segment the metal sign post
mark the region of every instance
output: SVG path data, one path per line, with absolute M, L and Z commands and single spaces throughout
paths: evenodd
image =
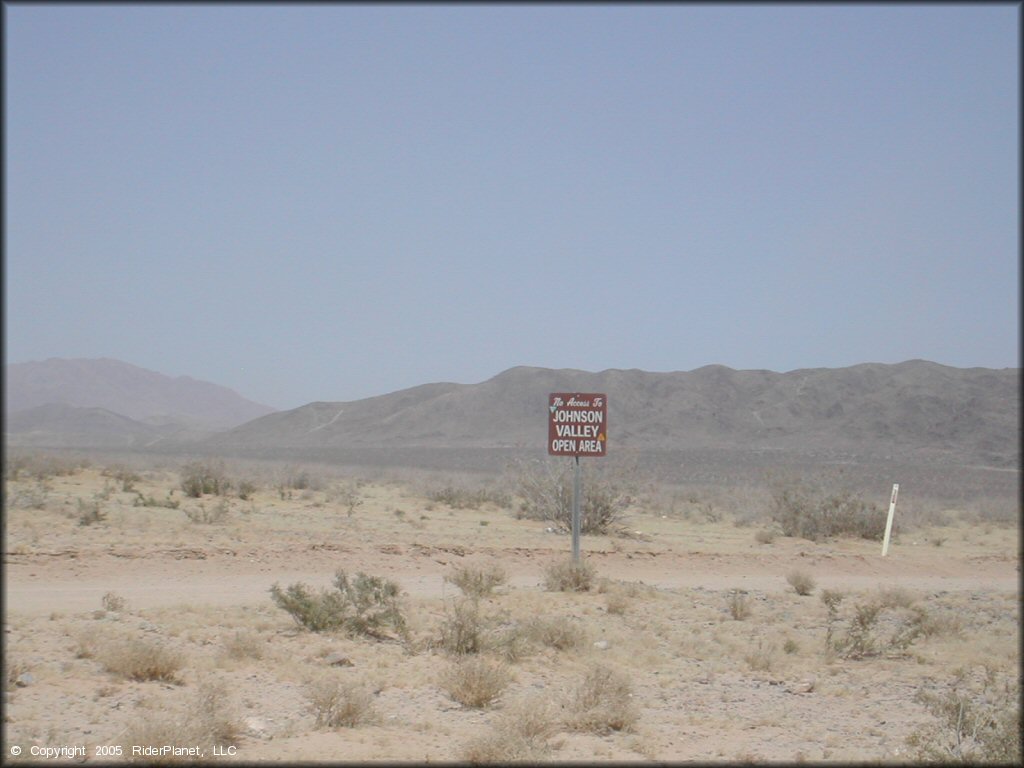
M 580 512 L 581 490 L 581 472 L 579 456 L 575 456 L 574 461 L 575 465 L 572 507 L 572 557 L 574 561 L 579 561 L 580 557 L 580 539 L 581 525 Z
M 580 559 L 581 507 L 581 477 L 580 456 L 602 457 L 606 455 L 607 436 L 607 396 L 602 393 L 550 393 L 549 398 L 549 417 L 548 454 L 556 456 L 572 456 L 574 460 L 574 474 L 571 527 L 572 531 L 572 555 L 574 562 Z

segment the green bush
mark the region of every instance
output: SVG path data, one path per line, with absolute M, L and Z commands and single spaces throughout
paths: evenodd
M 779 525 L 783 535 L 818 541 L 825 538 L 841 536 L 855 537 L 881 541 L 884 535 L 887 518 L 887 512 L 873 503 L 867 502 L 847 490 L 827 494 L 802 483 L 776 483 L 772 489 L 770 513 L 772 520 Z
M 222 463 L 216 462 L 193 461 L 183 466 L 180 472 L 181 476 L 181 488 L 188 497 L 199 498 L 205 494 L 224 495 L 230 490 L 231 484 L 227 477 Z
M 508 576 L 504 569 L 496 563 L 481 567 L 473 567 L 469 566 L 457 567 L 451 575 L 445 576 L 445 580 L 455 585 L 466 595 L 470 597 L 485 597 L 490 595 L 496 587 L 506 583 Z
M 990 672 L 983 686 L 969 685 L 962 679 L 955 680 L 947 689 L 941 692 L 922 690 L 917 698 L 936 719 L 931 723 L 913 732 L 907 739 L 907 744 L 916 751 L 916 759 L 925 762 L 956 762 L 970 764 L 990 764 L 1021 765 L 1022 745 L 1019 683 L 1007 675 L 1003 686 L 996 685 Z
M 313 632 L 326 632 L 343 630 L 351 634 L 368 636 L 383 639 L 382 630 L 389 627 L 400 634 L 405 634 L 406 624 L 399 602 L 400 588 L 395 582 L 358 572 L 351 582 L 343 570 L 338 570 L 335 577 L 334 589 L 315 592 L 305 584 L 297 583 L 282 589 L 275 583 L 270 590 L 272 599 L 277 606 L 288 612 L 299 625 Z

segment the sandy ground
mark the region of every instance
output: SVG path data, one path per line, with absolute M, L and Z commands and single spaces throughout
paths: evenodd
M 93 468 L 42 483 L 26 477 L 9 483 L 5 556 L 5 759 L 30 759 L 32 748 L 83 747 L 88 761 L 106 761 L 98 752 L 118 745 L 124 758 L 145 724 L 168 721 L 185 712 L 202 684 L 219 680 L 238 730 L 229 748 L 203 746 L 205 761 L 462 761 L 470 740 L 492 733 L 504 710 L 523 699 L 551 704 L 553 731 L 546 740 L 548 761 L 903 761 L 911 755 L 906 737 L 935 723 L 919 698 L 920 691 L 1015 680 L 1019 670 L 1019 530 L 968 521 L 903 533 L 882 558 L 879 543 L 861 540 L 809 541 L 781 536 L 766 544 L 754 540 L 757 528 L 634 507 L 626 520 L 630 534 L 583 537 L 583 553 L 607 588 L 578 594 L 544 591 L 544 569 L 568 555 L 571 539 L 489 503 L 478 509 L 454 509 L 396 483 L 360 484 L 360 505 L 351 515 L 327 490 L 285 493 L 262 487 L 251 500 L 228 499 L 226 520 L 209 526 L 188 521 L 183 507 L 220 504 L 219 499 L 184 500 L 171 473 L 144 472 L 130 492 Z M 464 708 L 446 692 L 441 674 L 453 659 L 431 641 L 460 592 L 444 579 L 457 567 L 500 563 L 510 580 L 482 604 L 483 612 L 508 622 L 536 615 L 565 617 L 583 629 L 587 642 L 569 651 L 546 647 L 509 664 L 514 681 L 492 708 Z M 269 600 L 271 583 L 326 586 L 338 568 L 388 577 L 399 583 L 417 642 L 412 646 L 303 631 Z M 898 588 L 931 614 L 954 619 L 959 627 L 863 658 L 845 658 L 826 649 L 826 609 L 819 596 L 825 589 L 845 592 L 847 606 Z M 591 732 L 569 729 L 560 718 L 582 676 L 596 664 L 627 673 L 640 716 L 628 731 Z M 182 652 L 186 661 L 172 682 L 126 680 L 81 652 L 83 632 L 150 638 Z M 317 728 L 308 697 L 309 682 L 335 674 L 372 689 L 376 721 L 353 728 Z M 817 587 L 811 596 L 798 596 L 785 578 L 797 568 L 812 576 Z M 179 509 L 135 505 L 139 494 L 181 500 Z M 80 526 L 81 505 L 96 503 L 107 513 L 103 521 Z M 729 601 L 738 589 L 750 603 L 750 617 L 730 616 Z M 260 646 L 248 653 L 231 653 L 231 640 L 243 633 Z M 630 595 L 625 611 L 610 612 L 609 590 Z M 118 612 L 101 609 L 108 592 L 127 602 Z M 334 650 L 352 665 L 334 668 L 323 661 Z

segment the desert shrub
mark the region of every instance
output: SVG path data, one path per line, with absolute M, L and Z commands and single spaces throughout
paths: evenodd
M 295 583 L 282 590 L 276 583 L 270 589 L 271 597 L 275 604 L 290 614 L 299 625 L 313 632 L 325 632 L 343 630 L 349 633 L 383 639 L 382 630 L 389 627 L 403 636 L 407 627 L 399 602 L 400 587 L 394 582 L 360 572 L 350 581 L 344 571 L 338 570 L 333 583 L 334 589 L 315 592 L 302 583 Z
M 542 645 L 563 651 L 580 649 L 585 645 L 587 638 L 586 632 L 579 624 L 564 616 L 549 616 L 547 617 L 537 617 L 528 622 L 527 629 L 529 637 Z
M 256 484 L 250 480 L 244 479 L 238 482 L 237 491 L 238 498 L 242 500 L 249 500 L 257 490 Z
M 162 645 L 137 637 L 102 637 L 95 635 L 86 642 L 91 642 L 87 649 L 80 643 L 79 655 L 94 657 L 107 671 L 130 680 L 176 682 L 177 674 L 184 662 L 183 655 Z
M 776 539 L 776 532 L 771 529 L 758 529 L 755 534 L 755 541 L 762 544 L 770 544 Z
M 735 620 L 741 621 L 746 619 L 751 615 L 752 611 L 749 600 L 745 591 L 741 590 L 732 590 L 727 599 L 727 605 L 730 616 Z
M 163 710 L 157 718 L 149 717 L 130 723 L 124 732 L 122 744 L 126 759 L 133 762 L 156 763 L 173 763 L 183 759 L 171 754 L 161 755 L 133 756 L 131 746 L 161 747 L 165 745 L 196 745 L 206 749 L 217 746 L 229 746 L 237 744 L 241 735 L 242 727 L 227 696 L 227 688 L 221 681 L 201 684 L 186 706 L 184 713 L 172 715 Z
M 219 495 L 224 495 L 230 490 L 231 484 L 225 473 L 223 463 L 218 461 L 193 461 L 184 465 L 180 471 L 182 491 L 189 497 L 198 498 L 206 494 Z
M 461 657 L 450 665 L 442 676 L 442 685 L 452 698 L 464 706 L 474 708 L 485 708 L 493 704 L 505 689 L 511 680 L 511 675 L 506 664 L 501 661 L 483 656 L 475 655 Z
M 481 615 L 478 602 L 474 599 L 464 598 L 453 602 L 450 609 L 446 606 L 446 616 L 440 627 L 440 637 L 438 645 L 449 653 L 458 655 L 478 653 L 483 649 L 490 623 Z
M 787 576 L 787 581 L 798 595 L 805 596 L 812 594 L 816 585 L 814 580 L 810 575 L 803 571 L 799 570 L 793 570 Z
M 919 692 L 918 697 L 935 719 L 932 723 L 916 730 L 906 739 L 918 760 L 930 762 L 954 762 L 970 764 L 991 764 L 1021 765 L 1022 751 L 1019 682 L 1007 675 L 1003 684 L 998 686 L 990 673 L 981 687 L 968 685 L 962 678 L 955 680 L 944 690 L 939 692 L 924 690 Z
M 639 718 L 639 713 L 632 697 L 632 688 L 629 677 L 621 672 L 605 666 L 596 665 L 589 668 L 583 680 L 574 691 L 569 705 L 565 725 L 572 730 L 605 733 L 612 731 L 631 731 Z
M 462 746 L 461 757 L 468 765 L 496 765 L 520 763 L 537 764 L 546 758 L 550 750 L 545 741 L 526 737 L 510 729 L 496 727 L 490 731 L 472 739 Z
M 78 515 L 78 524 L 81 526 L 89 526 L 100 522 L 104 522 L 107 518 L 107 512 L 101 508 L 98 501 L 86 502 L 80 498 L 77 499 Z
M 577 561 L 570 558 L 557 561 L 546 568 L 544 582 L 546 591 L 575 592 L 590 591 L 595 575 L 595 568 L 585 560 L 581 559 Z
M 208 509 L 205 504 L 201 503 L 196 507 L 188 507 L 183 510 L 188 519 L 192 522 L 198 524 L 218 524 L 224 522 L 228 516 L 230 511 L 230 507 L 226 499 L 222 499 L 217 503 Z
M 606 610 L 609 614 L 620 615 L 624 615 L 627 611 L 629 607 L 629 599 L 626 593 L 620 590 L 607 591 L 605 598 L 606 604 Z
M 920 637 L 924 635 L 928 615 L 926 609 L 915 607 L 909 608 L 887 606 L 881 601 L 869 599 L 855 603 L 845 614 L 840 610 L 842 597 L 827 591 L 822 595 L 828 609 L 826 623 L 826 650 L 847 659 L 857 659 L 885 655 L 901 655 Z M 824 599 L 827 592 L 829 600 Z
M 916 602 L 916 597 L 907 589 L 900 587 L 883 587 L 878 590 L 874 601 L 883 608 L 911 608 Z
M 102 470 L 101 474 L 106 477 L 110 477 L 120 482 L 122 492 L 130 492 L 134 490 L 134 485 L 141 480 L 140 475 L 127 467 L 119 465 L 116 465 Z
M 136 497 L 133 502 L 133 506 L 138 507 L 157 507 L 173 509 L 177 509 L 180 505 L 180 501 L 169 497 L 164 500 L 157 500 L 151 495 L 146 496 L 136 491 Z
M 506 492 L 489 489 L 480 489 L 472 490 L 465 488 L 456 488 L 450 484 L 441 488 L 430 491 L 427 495 L 431 501 L 444 504 L 454 509 L 478 509 L 487 503 L 492 503 L 502 508 L 508 508 L 512 506 L 511 497 Z
M 466 595 L 470 597 L 485 597 L 491 594 L 495 588 L 507 582 L 508 578 L 507 572 L 498 564 L 491 564 L 486 566 L 478 567 L 466 566 L 456 567 L 453 573 L 445 577 L 445 581 L 452 583 Z
M 285 468 L 284 475 L 279 487 L 285 489 L 317 491 L 323 489 L 323 483 L 321 479 L 303 468 L 290 466 Z
M 9 498 L 9 504 L 11 508 L 42 510 L 46 508 L 48 497 L 51 487 L 48 481 L 44 479 L 36 481 L 32 487 L 26 488 L 20 488 L 10 495 L 5 492 L 5 501 Z
M 359 482 L 355 481 L 351 481 L 343 485 L 331 488 L 327 493 L 327 497 L 329 501 L 337 503 L 344 507 L 348 516 L 352 517 L 356 509 L 364 503 L 359 490 Z
M 771 644 L 765 646 L 763 640 L 759 638 L 756 648 L 750 648 L 744 657 L 751 670 L 755 671 L 764 672 L 770 671 L 775 663 L 775 658 L 777 651 L 776 647 Z
M 237 630 L 225 641 L 224 650 L 225 654 L 230 658 L 239 660 L 249 658 L 259 660 L 265 656 L 266 644 L 257 634 L 250 632 Z
M 773 485 L 770 508 L 772 520 L 780 526 L 783 535 L 803 538 L 815 541 L 836 536 L 848 536 L 880 541 L 884 535 L 887 513 L 875 504 L 865 501 L 848 490 L 827 494 L 802 483 L 779 482 Z
M 109 590 L 101 599 L 101 603 L 103 610 L 110 612 L 120 612 L 125 610 L 127 606 L 127 602 L 125 598 Z
M 316 728 L 326 728 L 355 727 L 376 722 L 378 718 L 372 693 L 359 683 L 354 681 L 345 681 L 336 676 L 329 676 L 310 682 L 306 688 L 306 694 L 316 720 Z
M 554 732 L 557 720 L 548 701 L 540 696 L 533 696 L 515 701 L 503 710 L 490 731 L 469 741 L 462 747 L 462 758 L 470 764 L 504 764 L 520 762 L 537 763 L 544 759 L 550 751 L 546 739 Z
M 573 470 L 564 463 L 542 462 L 522 462 L 514 466 L 515 477 L 513 481 L 516 494 L 522 499 L 518 517 L 549 522 L 560 532 L 572 532 Z M 620 521 L 625 510 L 630 504 L 637 491 L 638 483 L 634 469 L 607 470 L 583 468 L 581 474 L 580 530 L 583 535 L 607 533 L 613 524 Z
M 70 476 L 91 465 L 88 459 L 77 457 L 63 457 L 46 454 L 10 454 L 4 456 L 4 480 L 16 480 L 22 477 L 28 477 L 39 481 L 43 481 L 56 476 Z

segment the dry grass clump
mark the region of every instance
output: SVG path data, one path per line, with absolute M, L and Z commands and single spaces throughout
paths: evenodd
M 480 567 L 465 566 L 456 568 L 452 574 L 445 576 L 445 581 L 453 584 L 457 587 L 467 596 L 477 598 L 490 596 L 495 588 L 506 583 L 508 579 L 508 575 L 504 568 L 496 564 L 492 564 Z
M 495 727 L 492 731 L 471 740 L 462 747 L 461 759 L 470 765 L 523 763 L 535 764 L 545 759 L 550 751 L 548 744 L 541 740 L 528 738 L 512 730 Z
M 574 592 L 590 591 L 595 575 L 595 568 L 585 560 L 578 560 L 569 559 L 559 561 L 548 566 L 545 570 L 544 588 L 549 591 Z
M 251 631 L 237 630 L 225 641 L 224 652 L 229 658 L 237 660 L 250 659 L 261 660 L 266 654 L 266 642 L 257 634 Z
M 759 672 L 767 672 L 771 670 L 775 664 L 775 659 L 777 652 L 777 648 L 772 644 L 765 646 L 763 640 L 759 639 L 756 648 L 751 648 L 747 653 L 744 658 L 751 670 Z
M 347 681 L 333 675 L 314 680 L 307 685 L 306 694 L 316 720 L 315 728 L 326 728 L 355 727 L 376 722 L 379 718 L 374 706 L 374 701 L 372 693 L 356 681 Z
M 541 696 L 532 696 L 514 701 L 499 715 L 492 730 L 471 740 L 463 746 L 461 758 L 470 764 L 530 762 L 535 763 L 544 759 L 551 750 L 546 740 L 556 729 L 557 719 L 548 700 Z
M 512 679 L 507 665 L 502 661 L 482 656 L 465 656 L 452 663 L 442 676 L 442 686 L 454 700 L 467 707 L 476 708 L 486 708 L 493 704 L 505 689 Z
M 541 644 L 561 651 L 576 650 L 581 649 L 586 643 L 587 637 L 585 629 L 577 623 L 563 616 L 555 617 L 536 617 L 527 624 L 526 632 L 529 638 Z
M 583 680 L 575 690 L 569 703 L 565 725 L 572 730 L 602 733 L 613 731 L 631 731 L 639 718 L 639 712 L 633 700 L 630 679 L 626 674 L 608 667 L 595 665 L 589 668 Z
M 741 590 L 732 590 L 726 603 L 732 618 L 739 621 L 749 618 L 752 612 L 749 600 L 745 591 Z
M 183 653 L 142 638 L 123 636 L 104 636 L 94 630 L 79 633 L 77 656 L 81 658 L 94 658 L 109 672 L 131 680 L 177 682 L 177 673 L 185 663 Z
M 816 586 L 814 579 L 809 574 L 804 571 L 798 570 L 793 570 L 787 576 L 787 581 L 798 595 L 805 596 L 812 594 Z
M 128 760 L 148 763 L 177 762 L 187 759 L 198 762 L 199 756 L 184 758 L 171 754 L 138 756 L 132 754 L 132 746 L 161 748 L 166 745 L 199 746 L 204 750 L 214 746 L 228 746 L 238 744 L 242 731 L 242 727 L 228 699 L 227 686 L 222 682 L 214 682 L 201 685 L 191 699 L 183 714 L 175 716 L 162 711 L 157 718 L 146 718 L 131 723 L 124 733 L 122 744 L 124 754 Z

